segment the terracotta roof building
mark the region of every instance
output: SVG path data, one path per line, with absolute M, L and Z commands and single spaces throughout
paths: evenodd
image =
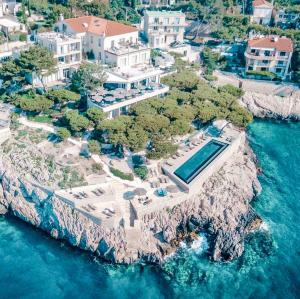
M 273 5 L 272 3 L 265 0 L 255 0 L 252 2 L 252 6 L 253 14 L 251 17 L 251 22 L 263 25 L 270 25 L 272 21 L 273 11 Z
M 252 5 L 254 6 L 252 7 L 263 7 L 261 6 L 268 7 L 272 7 L 273 9 L 273 7 L 272 3 L 269 2 L 265 0 L 254 0 Z
M 82 17 L 66 19 L 61 19 L 56 25 L 56 31 L 62 32 L 66 34 L 74 35 L 82 39 L 83 51 L 86 56 L 90 59 L 95 60 L 104 64 L 114 65 L 120 68 L 127 68 L 138 64 L 149 63 L 150 59 L 150 49 L 139 41 L 138 30 L 136 27 L 130 26 L 117 22 L 93 16 L 82 16 Z
M 82 17 L 66 19 L 64 21 L 74 32 L 79 33 L 87 32 L 99 35 L 109 36 L 113 36 L 130 33 L 139 31 L 136 27 L 130 26 L 120 23 L 102 18 L 97 17 L 93 16 L 84 16 Z
M 246 63 L 246 71 L 263 71 L 272 72 L 283 79 L 286 79 L 290 74 L 290 69 L 291 59 L 293 52 L 293 43 L 290 38 L 274 36 L 269 36 L 265 37 L 256 37 L 248 41 L 247 49 L 245 53 Z

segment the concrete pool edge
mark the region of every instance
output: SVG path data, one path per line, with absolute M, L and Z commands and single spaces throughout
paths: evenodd
M 214 138 L 211 139 L 204 145 L 195 153 L 190 157 L 174 171 L 174 175 L 176 175 L 180 179 L 187 184 L 189 184 L 207 167 L 224 151 L 225 151 L 228 146 L 230 146 L 230 144 L 219 140 L 214 137 Z M 217 144 L 222 146 L 206 158 L 204 162 L 201 166 L 201 162 L 195 169 L 186 179 L 179 173 L 182 168 L 186 166 L 186 164 L 196 156 L 208 146 L 213 143 Z
M 194 154 L 207 144 L 210 140 L 214 139 L 220 142 L 227 143 L 228 145 L 223 151 L 219 153 L 219 155 L 214 158 L 207 167 L 202 170 L 189 184 L 186 183 L 174 174 L 175 170 L 178 168 L 188 160 L 189 160 L 191 156 L 189 156 L 179 164 L 175 166 L 171 166 L 164 164 L 162 167 L 163 172 L 176 184 L 184 191 L 188 193 L 197 193 L 207 179 L 222 167 L 227 160 L 236 152 L 238 151 L 242 139 L 245 138 L 245 132 L 235 132 L 239 134 L 234 136 L 234 137 L 231 143 L 226 142 L 223 138 L 218 138 L 214 137 L 207 140 L 192 154 Z

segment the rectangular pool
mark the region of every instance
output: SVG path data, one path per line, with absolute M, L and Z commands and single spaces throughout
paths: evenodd
M 228 144 L 219 141 L 214 139 L 212 139 L 197 152 L 189 159 L 178 168 L 175 170 L 174 174 L 177 176 L 187 184 L 188 184 L 205 168 L 222 152 L 225 150 Z

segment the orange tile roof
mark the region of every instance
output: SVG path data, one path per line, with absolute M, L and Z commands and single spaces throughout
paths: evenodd
M 248 41 L 248 46 L 256 48 L 273 48 L 277 50 L 278 51 L 293 52 L 293 43 L 291 39 L 289 38 L 284 37 L 280 37 L 276 40 L 273 35 L 268 37 L 258 38 L 254 38 Z
M 139 30 L 135 27 L 126 25 L 116 22 L 93 16 L 82 16 L 82 17 L 66 19 L 64 20 L 75 32 L 79 33 L 88 32 L 100 35 L 111 36 L 119 35 L 129 33 L 136 32 Z
M 264 6 L 266 6 L 272 8 L 273 6 L 271 3 L 265 0 L 254 0 L 253 3 L 253 7 Z

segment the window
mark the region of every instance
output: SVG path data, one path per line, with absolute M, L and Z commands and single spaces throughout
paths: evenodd
M 130 59 L 132 59 L 132 63 L 135 64 L 137 64 L 137 55 L 135 55 Z
M 101 47 L 101 39 L 99 37 L 98 42 L 98 46 Z
M 270 56 L 270 52 L 271 51 L 267 50 L 265 51 L 264 52 L 265 57 L 266 56 Z
M 93 36 L 91 36 L 90 39 L 90 43 L 93 44 Z
M 158 26 L 154 26 L 153 30 L 156 31 L 158 30 Z
M 157 18 L 154 18 L 154 23 L 157 24 L 159 23 L 159 18 L 155 17 Z
M 276 68 L 276 73 L 281 73 L 282 71 L 282 69 L 280 68 Z
M 257 51 L 255 49 L 251 49 L 251 53 L 253 54 Z
M 282 51 L 280 52 L 280 56 L 286 56 L 286 52 Z
M 268 68 L 264 67 L 263 68 L 262 66 L 261 71 L 268 71 Z
M 250 71 L 254 70 L 253 69 L 253 66 L 249 66 L 248 69 Z
M 58 62 L 60 63 L 64 63 L 65 61 L 65 57 L 63 56 L 59 57 L 58 58 Z
M 179 27 L 174 27 L 174 32 L 179 32 Z
M 180 23 L 180 18 L 176 17 L 175 20 L 174 24 L 175 23 L 177 25 L 181 24 Z
M 101 60 L 101 53 L 100 51 L 98 56 L 99 60 Z
M 169 23 L 169 18 L 164 18 L 164 24 L 168 25 Z
M 167 26 L 164 27 L 164 32 L 167 32 Z
M 67 28 L 65 24 L 63 24 L 62 27 L 62 31 L 65 32 L 66 32 Z
M 284 63 L 284 61 L 280 61 L 282 60 L 278 61 L 278 65 L 283 65 Z
M 112 40 L 111 43 L 111 48 L 114 48 L 114 40 Z
M 262 60 L 263 64 L 268 64 L 268 60 L 263 60 L 263 62 Z

